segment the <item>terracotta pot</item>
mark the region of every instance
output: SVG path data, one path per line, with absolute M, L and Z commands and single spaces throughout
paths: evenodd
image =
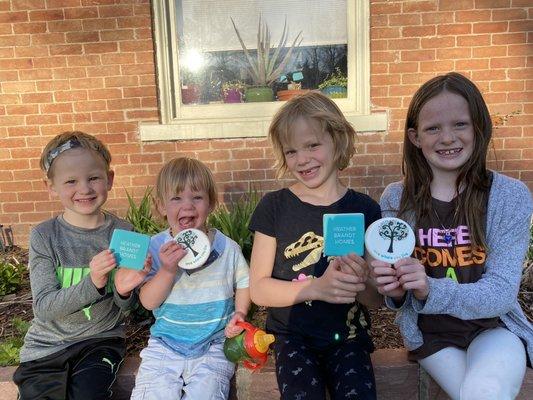
M 305 93 L 309 91 L 308 89 L 298 89 L 296 90 L 281 90 L 277 91 L 277 97 L 279 101 L 285 101 L 289 100 L 294 97 Z
M 187 104 L 198 103 L 200 95 L 200 89 L 198 85 L 193 84 L 186 86 L 182 86 L 181 92 L 182 98 L 182 102 L 183 104 Z

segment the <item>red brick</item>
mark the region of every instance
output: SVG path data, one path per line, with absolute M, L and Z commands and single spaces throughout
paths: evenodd
M 105 31 L 101 31 L 100 36 L 102 41 L 117 41 L 130 40 L 135 39 L 135 37 L 133 29 L 119 29 L 121 30 Z
M 0 12 L 0 23 L 15 23 L 24 22 L 28 21 L 28 13 L 25 11 L 13 12 L 15 11 L 10 11 L 6 12 Z
M 525 21 L 513 21 L 513 22 L 509 24 L 509 32 L 529 32 L 533 31 L 533 20 L 529 20 Z
M 443 24 L 437 26 L 437 34 L 440 35 L 458 35 L 471 34 L 472 32 L 472 24 Z
M 530 44 L 523 44 L 519 45 L 511 45 L 507 46 L 508 50 L 508 55 L 511 56 L 518 56 L 520 55 L 529 56 L 533 55 L 533 46 Z
M 473 9 L 474 7 L 474 0 L 457 0 L 453 1 L 445 0 L 438 0 L 438 6 L 439 10 L 451 10 L 455 11 L 456 10 Z
M 371 30 L 371 38 L 374 39 L 399 38 L 401 34 L 401 28 L 399 27 L 372 27 Z
M 482 46 L 489 45 L 491 42 L 491 36 L 489 35 L 464 35 L 462 36 L 458 36 L 457 39 L 457 45 L 461 47 L 468 46 Z M 492 35 L 493 38 L 496 35 Z
M 9 94 L 12 93 L 17 93 L 15 94 L 34 92 L 35 90 L 35 83 L 33 82 L 3 82 L 2 85 L 3 93 Z
M 107 66 L 98 66 L 90 67 L 86 68 L 88 77 L 107 77 L 117 75 L 121 75 L 120 68 L 121 67 L 117 65 Z
M 484 47 L 474 48 L 473 51 L 473 55 L 472 53 L 473 58 L 488 58 L 506 56 L 507 54 L 507 46 L 487 46 L 489 47 Z
M 386 2 L 388 3 L 371 3 L 370 7 L 371 11 L 371 15 L 396 14 L 399 14 L 402 10 L 402 5 L 399 3 L 392 3 Z
M 34 69 L 30 70 L 20 70 L 19 72 L 19 76 L 21 81 L 30 80 L 47 80 L 52 79 L 53 73 L 52 75 L 52 70 L 48 69 L 39 69 L 37 70 Z
M 56 101 L 73 101 L 86 100 L 87 98 L 87 91 L 85 90 L 70 90 L 66 91 L 57 91 L 54 93 L 54 97 Z
M 477 10 L 457 11 L 455 14 L 455 18 L 456 22 L 473 22 L 486 21 L 490 21 L 491 17 L 491 10 L 485 10 L 481 11 L 476 9 Z
M 45 57 L 35 58 L 33 62 L 34 64 L 34 68 L 50 68 L 65 67 L 66 65 L 66 57 L 64 56 L 54 56 L 52 57 Z
M 433 1 L 425 1 L 407 2 L 403 2 L 402 7 L 402 11 L 406 13 L 415 12 L 422 12 L 435 11 L 437 10 L 437 6 L 436 2 L 432 0 Z
M 31 23 L 17 23 L 13 25 L 13 30 L 15 34 L 19 34 L 30 33 L 28 34 L 42 33 L 46 32 L 47 26 L 46 28 L 46 23 L 42 22 L 35 22 Z
M 64 11 L 65 19 L 80 19 L 82 20 L 92 18 L 98 18 L 98 11 L 97 7 L 76 7 L 72 8 L 65 8 Z
M 32 57 L 30 58 L 48 56 L 49 54 L 49 50 L 48 46 L 31 46 L 23 47 L 19 46 L 15 49 L 16 55 L 15 53 L 16 58 L 21 58 Z M 35 63 L 34 66 L 35 68 Z
M 393 15 L 389 15 L 389 25 L 392 26 L 403 26 L 401 27 L 412 25 L 420 25 L 421 23 L 421 18 L 419 14 L 409 14 L 405 13 L 407 14 Z
M 83 54 L 83 49 L 82 45 L 76 44 L 74 45 L 54 45 L 50 46 L 50 55 L 54 56 L 55 55 L 76 55 Z
M 119 29 L 120 28 L 144 28 L 151 25 L 152 22 L 150 17 L 148 16 L 135 16 L 133 17 L 129 17 L 119 18 L 117 21 Z
M 112 87 L 138 86 L 138 77 L 132 76 L 128 76 L 126 77 L 111 77 L 105 78 L 105 86 L 109 88 Z
M 49 32 L 76 32 L 82 30 L 82 26 L 81 21 L 77 20 L 64 20 L 62 21 L 49 21 L 47 25 Z
M 474 23 L 473 26 L 473 33 L 477 34 L 478 33 L 498 33 L 507 32 L 509 28 L 509 23 L 507 22 L 492 22 L 490 23 Z
M 15 105 L 9 106 L 9 104 L 6 108 L 7 114 L 12 115 L 18 115 L 37 114 L 39 110 L 39 109 L 38 105 Z
M 29 17 L 30 21 L 54 21 L 61 20 L 65 17 L 62 10 L 40 10 L 38 11 L 30 11 L 29 13 Z
M 520 20 L 524 20 L 528 18 L 526 9 L 507 9 L 503 10 L 492 10 L 492 21 L 503 21 Z
M 434 48 L 443 48 L 454 47 L 455 45 L 455 38 L 453 37 L 433 37 L 431 38 L 422 38 L 421 41 L 421 46 L 423 49 Z
M 423 61 L 434 60 L 435 58 L 435 51 L 433 50 L 413 50 L 411 51 L 401 51 L 401 60 L 404 61 Z
M 89 54 L 93 53 L 112 53 L 117 51 L 118 49 L 117 43 L 110 43 L 108 42 L 106 43 L 84 44 L 83 46 L 85 53 Z
M 73 111 L 72 104 L 70 103 L 53 103 L 51 104 L 44 104 L 40 106 L 41 109 L 43 113 L 70 113 Z
M 103 31 L 117 28 L 117 24 L 116 19 L 112 18 L 106 19 L 97 18 L 95 19 L 84 19 L 82 22 L 84 31 Z
M 499 58 L 494 58 L 490 60 L 490 68 L 513 68 L 524 67 L 525 65 L 525 57 L 503 57 Z
M 122 98 L 122 94 L 120 89 L 116 88 L 118 89 L 96 89 L 88 90 L 88 99 L 90 100 L 105 99 L 117 99 Z
M 102 65 L 113 64 L 118 64 L 122 65 L 127 64 L 133 64 L 136 60 L 136 56 L 134 53 L 128 54 L 121 54 L 119 53 L 115 54 L 109 53 L 100 55 Z M 153 53 L 150 54 L 153 61 Z
M 401 39 L 391 39 L 387 40 L 389 50 L 408 49 L 416 49 L 420 47 L 420 39 L 416 38 L 412 38 L 408 39 L 404 38 L 399 38 Z
M 99 88 L 103 88 L 104 86 L 104 82 L 102 78 L 83 78 L 79 79 L 71 79 L 70 81 L 72 90 L 73 89 L 88 89 L 95 90 Z
M 66 34 L 66 42 L 69 43 L 83 43 L 98 42 L 99 40 L 99 33 L 97 32 L 70 32 Z
M 422 25 L 435 24 L 452 23 L 454 20 L 454 13 L 452 12 L 434 12 L 430 13 L 423 13 L 422 16 Z
M 519 32 L 517 33 L 496 33 L 492 35 L 491 34 L 492 40 L 492 44 L 510 44 L 525 43 L 526 41 L 526 33 L 524 32 Z
M 455 67 L 459 70 L 471 70 L 469 71 L 478 70 L 486 70 L 489 66 L 489 60 L 487 59 L 467 59 L 463 60 L 457 60 L 455 63 Z
M 475 5 L 476 9 L 480 9 L 489 8 L 487 9 L 500 8 L 509 7 L 510 5 L 510 0 L 475 0 Z
M 124 120 L 124 112 L 122 111 L 105 111 L 103 112 L 92 112 L 91 116 L 93 121 L 98 122 L 122 121 Z

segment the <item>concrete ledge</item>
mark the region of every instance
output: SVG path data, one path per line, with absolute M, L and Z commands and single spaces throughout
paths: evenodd
M 407 361 L 406 351 L 402 349 L 382 349 L 373 353 L 372 358 L 376 379 L 378 400 L 449 400 L 449 398 L 427 374 L 414 363 Z M 232 389 L 230 395 L 230 400 L 267 400 L 279 398 L 273 363 L 271 361 L 258 373 L 251 373 L 242 367 L 237 369 L 236 376 L 232 381 Z M 116 383 L 114 387 L 114 400 L 128 400 L 134 384 L 135 374 L 141 361 L 137 358 L 127 358 L 121 369 Z M 12 375 L 17 367 L 5 367 L 0 369 L 0 400 L 16 400 L 17 396 L 16 387 L 12 381 Z M 526 376 L 520 393 L 516 400 L 527 400 L 533 398 L 533 370 L 527 369 Z

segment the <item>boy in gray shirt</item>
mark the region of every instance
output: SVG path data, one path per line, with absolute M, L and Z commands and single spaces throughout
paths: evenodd
M 46 174 L 46 184 L 51 195 L 59 198 L 64 208 L 63 214 L 37 225 L 32 231 L 30 238 L 29 263 L 34 317 L 20 353 L 21 364 L 14 375 L 21 399 L 106 399 L 111 397 L 110 389 L 125 352 L 125 340 L 122 325 L 123 312 L 132 306 L 136 300 L 131 291 L 141 283 L 150 267 L 152 261 L 147 257 L 144 270 L 138 271 L 121 268 L 117 270 L 115 257 L 108 247 L 114 228 L 131 230 L 130 224 L 102 210 L 113 181 L 114 173 L 109 169 L 111 156 L 105 145 L 93 136 L 80 132 L 65 132 L 48 142 L 41 157 L 41 167 Z

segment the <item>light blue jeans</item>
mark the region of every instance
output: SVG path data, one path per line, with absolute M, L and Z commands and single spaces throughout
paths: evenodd
M 235 365 L 226 359 L 223 352 L 223 344 L 212 344 L 207 353 L 197 358 L 188 359 L 184 358 L 162 344 L 156 339 L 150 338 L 147 347 L 140 354 L 142 361 L 137 374 L 135 387 L 132 393 L 131 400 L 199 400 L 204 399 L 225 400 L 229 397 L 230 381 L 234 373 Z

